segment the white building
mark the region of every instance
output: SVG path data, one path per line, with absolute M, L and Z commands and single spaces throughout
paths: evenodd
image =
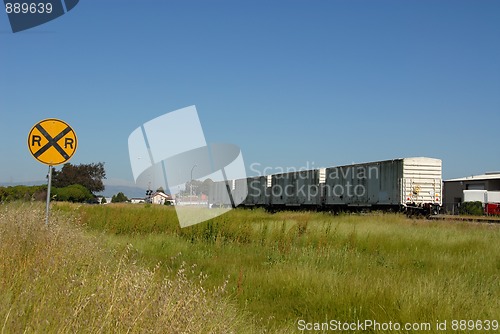
M 145 203 L 145 199 L 143 198 L 131 198 L 130 201 L 132 204 L 136 204 Z
M 465 177 L 447 180 L 444 181 L 444 205 L 447 211 L 452 212 L 457 212 L 461 203 L 469 201 L 479 201 L 483 203 L 498 203 L 500 199 L 500 172 L 488 172 L 484 174 Z
M 174 201 L 173 200 L 172 196 L 166 194 L 162 192 L 156 192 L 151 195 L 151 199 L 150 200 L 152 204 L 157 204 L 164 205 L 168 200 L 172 205 Z

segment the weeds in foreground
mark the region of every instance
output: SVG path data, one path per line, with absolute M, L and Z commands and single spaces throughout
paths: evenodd
M 195 273 L 196 267 L 181 264 L 170 277 L 160 273 L 163 265 L 157 264 L 152 270 L 135 264 L 131 255 L 136 251 L 129 244 L 124 251 L 106 250 L 96 238 L 85 235 L 78 227 L 78 217 L 66 211 L 57 210 L 52 214 L 50 227 L 46 228 L 43 222 L 44 213 L 43 206 L 38 203 L 12 203 L 7 205 L 0 205 L 0 333 L 36 332 L 41 333 L 53 332 L 72 333 L 144 333 L 209 333 L 256 332 L 245 321 L 241 314 L 228 300 L 226 295 L 227 281 L 208 291 L 203 285 L 206 275 L 198 273 L 198 282 L 188 278 L 187 272 Z

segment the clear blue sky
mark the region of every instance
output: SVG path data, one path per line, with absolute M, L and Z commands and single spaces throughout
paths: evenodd
M 189 1 L 132 0 L 112 1 L 82 0 L 73 10 L 58 19 L 24 32 L 12 33 L 5 13 L 0 12 L 0 182 L 44 180 L 47 168 L 31 157 L 26 142 L 30 128 L 42 118 L 60 118 L 72 125 L 78 135 L 79 147 L 71 163 L 105 162 L 109 182 L 133 181 L 126 144 L 129 134 L 141 124 L 167 112 L 191 105 L 197 106 L 207 141 L 232 143 L 240 146 L 249 172 L 252 163 L 275 167 L 300 166 L 314 163 L 315 167 L 415 156 L 442 158 L 445 179 L 500 169 L 500 1 L 337 1 L 317 0 L 257 1 L 211 0 Z M 165 135 L 166 145 L 175 145 L 175 140 Z

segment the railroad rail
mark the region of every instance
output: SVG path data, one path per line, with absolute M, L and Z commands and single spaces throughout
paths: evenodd
M 451 220 L 458 221 L 479 222 L 495 223 L 500 224 L 500 217 L 496 216 L 468 216 L 446 215 L 440 214 L 438 215 L 432 215 L 428 217 L 431 220 L 442 220 L 453 221 Z

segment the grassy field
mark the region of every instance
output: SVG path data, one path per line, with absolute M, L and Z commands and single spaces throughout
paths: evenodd
M 135 260 L 151 268 L 161 262 L 175 271 L 184 262 L 209 276 L 204 283 L 207 288 L 219 285 L 221 281 L 228 280 L 227 289 L 240 308 L 253 315 L 258 325 L 271 330 L 293 330 L 300 319 L 310 322 L 319 322 L 331 319 L 346 321 L 372 319 L 381 322 L 431 322 L 456 319 L 500 319 L 500 226 L 414 220 L 395 214 L 345 215 L 333 216 L 329 214 L 305 212 L 283 212 L 272 214 L 259 210 L 235 210 L 207 222 L 189 228 L 179 229 L 173 208 L 151 206 L 103 206 L 80 208 L 80 215 L 87 230 L 105 240 L 110 247 L 119 249 L 132 244 Z
M 178 266 L 177 270 L 166 275 L 157 267 L 148 268 L 136 264 L 132 257 L 131 245 L 120 250 L 105 247 L 104 243 L 78 228 L 80 218 L 76 213 L 66 210 L 57 210 L 52 214 L 50 228 L 44 226 L 45 211 L 41 203 L 12 203 L 0 205 L 0 333 L 228 333 L 249 333 L 258 332 L 228 298 L 224 283 L 211 290 L 203 289 L 203 277 L 198 276 L 196 280 L 188 279 L 187 274 L 192 269 L 186 265 Z
M 183 229 L 179 227 L 173 208 L 147 205 L 113 205 L 97 206 L 58 204 L 54 206 L 55 226 L 46 231 L 41 224 L 41 207 L 10 205 L 2 209 L 0 282 L 2 287 L 0 313 L 0 326 L 3 318 L 6 326 L 14 331 L 25 328 L 41 331 L 46 320 L 50 329 L 74 331 L 92 319 L 93 331 L 139 331 L 144 327 L 159 332 L 170 332 L 165 322 L 173 321 L 177 327 L 216 333 L 235 332 L 296 332 L 299 319 L 308 322 L 374 320 L 380 323 L 430 323 L 434 333 L 436 321 L 451 321 L 455 319 L 500 320 L 500 225 L 412 220 L 397 214 L 343 215 L 333 216 L 327 213 L 285 212 L 270 214 L 260 210 L 235 210 L 207 222 Z M 171 298 L 187 301 L 188 315 L 176 313 L 178 308 Z M 26 241 L 18 246 L 3 242 L 13 239 L 20 233 Z M 49 312 L 53 302 L 61 304 L 62 311 Z M 48 238 L 52 247 L 51 256 L 45 253 Z M 14 228 L 11 232 L 4 223 L 4 215 Z M 155 311 L 159 308 L 164 310 L 159 320 Z M 37 275 L 44 277 L 41 281 L 30 282 Z M 190 323 L 201 324 L 199 328 L 190 328 Z M 40 244 L 32 249 L 33 240 Z M 37 307 L 44 309 L 41 316 Z

